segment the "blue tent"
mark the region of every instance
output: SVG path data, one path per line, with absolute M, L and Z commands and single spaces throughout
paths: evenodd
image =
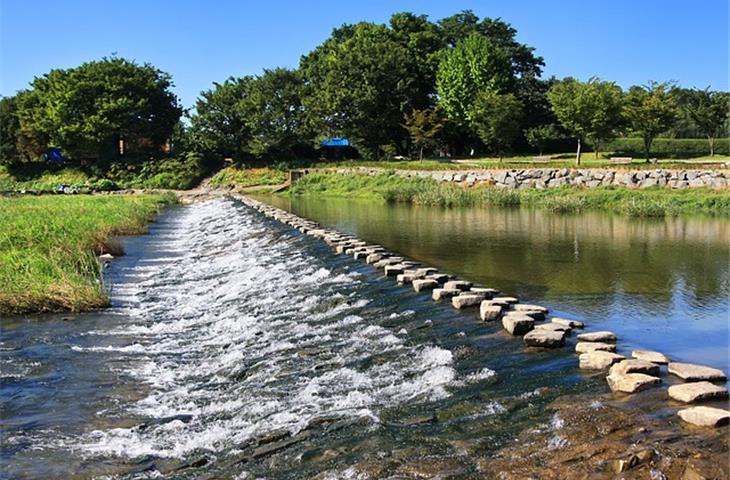
M 320 142 L 320 146 L 327 147 L 336 147 L 349 146 L 350 144 L 348 138 L 341 138 L 337 137 L 335 138 L 331 138 Z

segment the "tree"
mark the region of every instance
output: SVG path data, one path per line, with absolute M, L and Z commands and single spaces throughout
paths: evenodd
M 196 101 L 195 114 L 191 117 L 190 140 L 196 150 L 201 153 L 208 163 L 218 163 L 226 158 L 230 158 L 237 162 L 242 162 L 249 157 L 248 144 L 251 137 L 251 131 L 240 105 L 241 100 L 246 96 L 254 77 L 247 76 L 240 78 L 230 78 L 220 84 L 214 82 L 214 88 L 203 92 Z
M 404 114 L 404 123 L 403 127 L 408 131 L 412 142 L 419 152 L 419 160 L 423 160 L 423 154 L 424 148 L 436 146 L 437 142 L 437 137 L 444 125 L 443 121 L 440 117 L 439 112 L 433 109 L 414 110 L 409 114 Z
M 172 84 L 170 76 L 148 64 L 140 65 L 121 58 L 106 59 L 85 63 L 78 67 L 66 70 L 52 70 L 44 76 L 35 78 L 29 90 L 20 96 L 19 114 L 22 131 L 29 137 L 46 139 L 50 146 L 60 147 L 66 155 L 76 159 L 97 160 L 106 152 L 115 151 L 120 138 L 141 149 L 156 150 L 167 141 L 182 113 L 177 97 L 170 91 Z
M 504 153 L 519 135 L 523 108 L 521 103 L 512 93 L 500 94 L 490 90 L 485 90 L 478 95 L 470 114 L 472 126 L 484 143 L 491 148 L 501 160 Z
M 643 140 L 646 160 L 649 161 L 651 148 L 654 139 L 660 134 L 670 129 L 676 121 L 678 112 L 676 100 L 673 96 L 667 83 L 660 83 L 652 82 L 647 86 L 643 87 L 637 86 L 631 86 L 625 99 L 624 116 L 632 132 L 641 136 Z
M 468 123 L 474 101 L 479 93 L 487 90 L 497 92 L 508 92 L 514 86 L 514 76 L 510 59 L 508 53 L 488 38 L 477 33 L 472 33 L 462 41 L 458 43 L 454 49 L 446 53 L 441 60 L 437 73 L 436 86 L 439 99 L 439 104 L 449 119 L 461 123 Z
M 707 137 L 709 143 L 710 155 L 714 156 L 714 145 L 715 139 L 727 133 L 726 128 L 726 124 L 730 107 L 730 94 L 726 92 L 713 92 L 707 88 L 703 90 L 693 89 L 690 93 L 684 106 L 688 115 L 692 120 L 698 129 L 699 133 Z
M 622 90 L 614 83 L 592 78 L 587 82 L 580 82 L 569 77 L 552 86 L 547 94 L 553 110 L 562 126 L 577 138 L 576 162 L 580 166 L 581 154 L 581 146 L 584 140 L 588 140 L 593 143 L 597 158 L 600 145 L 615 136 L 622 123 Z
M 238 104 L 242 111 L 241 116 L 251 135 L 245 141 L 248 153 L 258 158 L 272 158 L 278 155 L 292 156 L 293 147 L 302 142 L 301 124 L 303 109 L 301 97 L 302 80 L 296 71 L 280 68 L 271 70 L 265 70 L 263 74 L 253 79 L 248 86 L 243 97 Z
M 18 149 L 18 140 L 20 133 L 20 123 L 18 115 L 17 97 L 4 97 L 0 98 L 0 164 L 5 164 L 14 163 L 20 160 L 20 155 Z
M 388 27 L 365 22 L 355 25 L 346 25 L 334 31 L 329 39 L 301 59 L 300 68 L 305 84 L 303 104 L 307 112 L 307 127 L 321 138 L 329 136 L 345 136 L 367 157 L 379 157 L 381 145 L 393 144 L 402 146 L 407 138 L 401 126 L 403 114 L 413 108 L 413 99 L 418 97 L 418 84 L 410 77 L 415 68 L 411 63 L 414 59 L 408 49 L 400 43 Z
M 559 139 L 562 135 L 557 126 L 553 124 L 546 124 L 524 130 L 525 137 L 529 145 L 539 150 L 539 155 L 542 156 L 544 149 L 551 140 Z

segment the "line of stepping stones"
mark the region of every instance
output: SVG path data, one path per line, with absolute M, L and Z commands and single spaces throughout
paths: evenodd
M 244 203 L 266 215 L 296 228 L 302 233 L 323 240 L 339 254 L 350 255 L 384 271 L 386 277 L 394 277 L 399 284 L 411 284 L 416 292 L 430 291 L 433 301 L 449 300 L 455 309 L 478 307 L 481 321 L 501 321 L 503 328 L 512 335 L 522 336 L 524 346 L 538 348 L 558 348 L 564 346 L 566 337 L 575 329 L 582 329 L 586 326 L 580 321 L 555 317 L 544 323 L 550 310 L 542 306 L 520 303 L 516 297 L 503 295 L 497 289 L 474 286 L 471 282 L 459 279 L 393 253 L 379 245 L 371 244 L 348 234 L 322 228 L 315 222 L 246 197 L 239 197 Z M 728 389 L 715 383 L 727 382 L 726 375 L 721 370 L 696 364 L 674 362 L 658 351 L 632 350 L 630 359 L 616 352 L 616 335 L 609 331 L 578 333 L 575 350 L 579 357 L 579 368 L 586 370 L 608 370 L 607 382 L 612 391 L 630 394 L 661 384 L 662 366 L 684 382 L 667 388 L 669 397 L 679 402 L 687 404 L 728 398 Z M 683 420 L 694 425 L 714 427 L 730 423 L 730 410 L 704 406 L 695 406 L 679 410 L 678 415 Z

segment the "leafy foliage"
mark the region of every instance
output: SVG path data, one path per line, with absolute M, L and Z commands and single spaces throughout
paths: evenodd
M 632 133 L 641 136 L 644 142 L 644 151 L 646 159 L 649 160 L 652 142 L 660 134 L 670 129 L 676 120 L 678 111 L 677 103 L 670 91 L 668 84 L 656 83 L 655 82 L 646 87 L 635 86 L 630 88 L 626 96 L 624 108 L 624 115 Z
M 707 137 L 709 144 L 710 155 L 714 155 L 714 143 L 715 139 L 727 133 L 726 123 L 730 112 L 730 93 L 724 92 L 713 92 L 708 89 L 703 90 L 695 89 L 690 92 L 684 107 L 689 117 L 694 123 L 700 134 Z
M 431 109 L 425 109 L 421 110 L 415 109 L 409 114 L 404 114 L 404 127 L 408 132 L 412 142 L 419 152 L 419 160 L 423 160 L 423 152 L 424 148 L 434 147 L 437 143 L 437 137 L 443 127 L 444 123 L 437 110 Z
M 556 125 L 552 124 L 546 124 L 531 128 L 525 131 L 525 136 L 529 145 L 539 150 L 539 154 L 542 155 L 544 149 L 549 143 L 551 141 L 562 137 L 562 133 Z
M 472 125 L 484 143 L 490 147 L 500 158 L 515 140 L 520 133 L 522 106 L 521 102 L 511 93 L 500 94 L 490 90 L 485 90 L 480 93 L 475 101 L 470 114 Z

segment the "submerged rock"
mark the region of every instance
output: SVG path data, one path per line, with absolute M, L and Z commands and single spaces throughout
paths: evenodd
M 726 381 L 727 378 L 723 371 L 718 369 L 701 365 L 676 362 L 670 362 L 668 365 L 668 372 L 677 376 L 688 382 L 699 381 Z
M 725 387 L 716 385 L 706 381 L 693 382 L 670 386 L 668 390 L 668 394 L 672 399 L 686 403 L 690 403 L 699 401 L 716 400 L 728 398 L 728 391 Z
M 661 379 L 653 376 L 640 373 L 617 373 L 612 371 L 606 378 L 610 388 L 613 392 L 634 393 L 661 383 Z M 621 364 L 615 365 L 613 366 L 615 367 Z
M 682 420 L 697 426 L 716 427 L 727 425 L 730 421 L 730 411 L 717 408 L 702 406 L 697 406 L 678 411 L 678 414 Z

